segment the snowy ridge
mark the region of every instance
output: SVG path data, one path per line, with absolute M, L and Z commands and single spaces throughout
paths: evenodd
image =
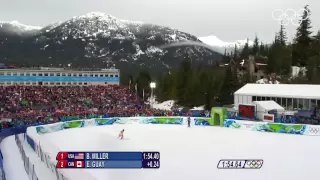
M 35 26 L 33 26 L 22 24 L 17 21 L 0 21 L 0 26 L 1 28 L 3 24 L 6 24 L 11 25 L 15 27 L 24 31 L 39 30 L 43 27 Z
M 134 21 L 122 20 L 111 15 L 99 12 L 92 12 L 87 14 L 73 17 L 73 18 L 60 24 L 57 24 L 54 28 L 50 28 L 51 31 L 55 28 L 60 29 L 64 36 L 72 35 L 74 39 L 81 39 L 89 37 L 93 37 L 95 38 L 99 35 L 105 38 L 110 37 L 114 37 L 114 39 L 124 40 L 128 38 L 132 39 L 136 39 L 135 35 L 131 30 L 129 26 L 134 26 L 139 27 L 145 23 L 138 21 Z
M 91 13 L 86 13 L 88 14 L 73 17 L 73 19 L 89 19 L 100 18 L 102 21 L 103 19 L 107 21 L 111 20 L 115 20 L 119 21 L 123 23 L 134 24 L 145 24 L 144 22 L 140 21 L 132 21 L 120 19 L 114 16 L 107 14 L 99 12 L 89 12 Z
M 57 21 L 59 22 L 55 22 L 49 25 L 44 27 L 43 30 L 44 28 L 45 32 L 48 32 L 55 28 L 59 26 L 64 22 L 61 21 Z
M 234 42 L 225 42 L 219 39 L 218 37 L 211 35 L 212 36 L 203 37 L 199 37 L 199 38 L 202 42 L 211 46 L 225 47 L 229 48 L 227 47 L 234 48 L 236 44 L 238 48 L 239 47 L 243 47 L 247 42 L 247 40 L 238 40 Z M 249 46 L 251 46 L 253 45 L 253 41 L 248 40 L 250 41 L 248 42 Z

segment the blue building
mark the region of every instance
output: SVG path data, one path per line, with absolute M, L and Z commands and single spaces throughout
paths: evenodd
M 41 67 L 39 68 L 32 68 L 10 69 L 0 69 L 0 86 L 7 85 L 27 85 L 50 86 L 57 86 L 74 85 L 78 86 L 93 85 L 101 85 L 120 84 L 120 69 L 110 69 L 88 70 L 79 69 L 77 70 L 73 69 L 57 68 L 49 68 Z

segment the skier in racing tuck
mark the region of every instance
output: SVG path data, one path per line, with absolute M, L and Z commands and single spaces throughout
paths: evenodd
M 124 129 L 120 131 L 118 138 L 120 138 L 122 140 L 124 136 L 124 132 L 125 130 Z

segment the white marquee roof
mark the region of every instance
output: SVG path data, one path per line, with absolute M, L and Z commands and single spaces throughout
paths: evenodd
M 236 95 L 258 96 L 275 97 L 297 98 L 310 99 L 320 99 L 320 85 L 292 84 L 247 84 L 241 88 L 234 93 Z
M 266 110 L 271 110 L 275 109 L 278 110 L 282 110 L 284 111 L 285 109 L 277 103 L 275 101 L 271 100 L 272 101 L 254 101 L 254 103 L 259 105 Z

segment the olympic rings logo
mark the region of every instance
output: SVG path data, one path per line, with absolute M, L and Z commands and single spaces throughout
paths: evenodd
M 300 9 L 297 11 L 291 8 L 287 9 L 285 11 L 281 9 L 275 9 L 272 13 L 272 18 L 277 21 L 278 21 L 279 24 L 285 25 L 289 25 L 290 23 L 295 26 L 299 26 L 303 20 L 305 20 L 310 17 L 310 12 L 304 9 Z M 303 18 L 303 16 L 306 12 L 307 16 Z
M 263 162 L 259 160 L 253 160 L 251 161 L 247 161 L 247 165 L 251 168 L 260 168 Z
M 309 132 L 312 133 L 317 134 L 319 132 L 319 128 L 315 128 L 309 127 Z
M 93 120 L 87 120 L 89 121 L 85 121 L 86 125 L 94 125 L 95 123 L 95 121 Z
M 243 126 L 245 126 L 247 128 L 252 128 L 253 124 L 243 124 Z

